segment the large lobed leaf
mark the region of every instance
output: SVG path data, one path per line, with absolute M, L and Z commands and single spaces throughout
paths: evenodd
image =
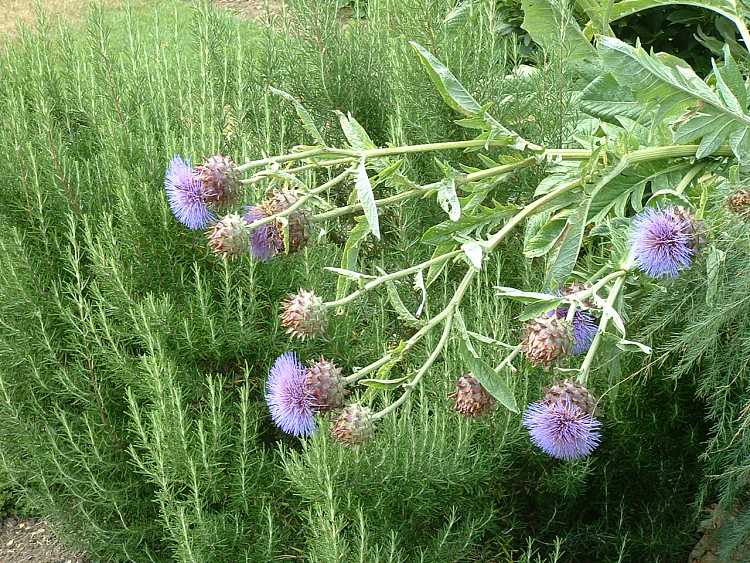
M 647 105 L 657 107 L 660 117 L 683 115 L 680 119 L 676 120 L 674 138 L 677 143 L 701 142 L 695 156 L 702 158 L 715 153 L 720 147 L 728 142 L 740 163 L 750 163 L 750 117 L 746 110 L 747 96 L 743 80 L 729 51 L 725 49 L 725 65 L 720 69 L 714 65 L 717 87 L 715 91 L 705 82 L 683 61 L 674 57 L 650 54 L 639 47 L 633 47 L 615 38 L 604 37 L 599 39 L 599 51 L 603 64 L 621 87 L 629 90 L 636 99 Z

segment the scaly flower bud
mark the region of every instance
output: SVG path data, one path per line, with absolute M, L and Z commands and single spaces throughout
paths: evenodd
M 491 411 L 495 405 L 495 399 L 486 390 L 472 373 L 469 373 L 460 377 L 457 382 L 456 389 L 451 395 L 454 400 L 454 409 L 466 417 L 474 418 L 479 417 Z
M 303 340 L 308 336 L 315 336 L 323 333 L 326 317 L 322 300 L 311 291 L 300 289 L 297 294 L 291 295 L 282 303 L 281 323 L 287 329 L 287 333 Z
M 343 411 L 336 419 L 331 429 L 331 434 L 334 439 L 346 445 L 356 445 L 361 444 L 369 440 L 372 436 L 374 432 L 374 422 L 370 408 L 355 403 L 346 406 Z
M 744 218 L 750 218 L 750 191 L 743 189 L 736 192 L 728 198 L 727 203 L 728 208 L 734 213 L 739 215 Z
M 297 209 L 286 217 L 288 228 L 288 233 L 289 253 L 295 252 L 303 248 L 309 238 L 309 230 L 308 226 L 309 220 L 307 213 L 301 209 Z M 273 215 L 285 211 L 299 200 L 299 194 L 295 189 L 283 188 L 282 189 L 272 193 L 269 198 L 260 204 L 261 209 L 268 215 Z M 282 240 L 282 250 L 283 248 L 283 226 L 279 221 L 276 226 Z
M 334 410 L 342 407 L 344 402 L 346 391 L 343 378 L 341 375 L 342 370 L 333 363 L 322 357 L 319 361 L 312 363 L 307 370 L 306 375 L 305 389 L 307 393 L 311 398 L 312 405 L 315 410 L 319 412 L 324 412 Z
M 217 254 L 226 257 L 232 258 L 243 255 L 248 253 L 250 240 L 246 221 L 236 213 L 226 215 L 208 230 L 208 244 L 212 251 Z
M 574 344 L 574 339 L 572 327 L 565 319 L 560 319 L 555 315 L 550 316 L 544 315 L 527 324 L 522 345 L 522 349 L 529 361 L 536 366 L 542 366 L 547 369 L 564 357 L 570 354 Z
M 239 200 L 240 190 L 239 174 L 234 163 L 231 158 L 220 155 L 211 156 L 205 163 L 196 167 L 196 173 L 204 186 L 203 198 L 205 202 L 223 205 L 235 203 Z

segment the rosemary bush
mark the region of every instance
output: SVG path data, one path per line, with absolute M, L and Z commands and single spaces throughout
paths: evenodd
M 456 18 L 454 2 L 368 0 L 365 14 L 343 26 L 328 2 L 294 0 L 287 18 L 268 29 L 239 23 L 202 5 L 191 11 L 178 4 L 110 16 L 94 11 L 82 36 L 43 21 L 3 53 L 0 105 L 8 123 L 0 132 L 5 201 L 0 246 L 0 468 L 14 488 L 66 536 L 99 560 L 268 561 L 284 556 L 319 561 L 675 561 L 690 550 L 696 509 L 717 498 L 732 509 L 746 494 L 746 296 L 747 225 L 723 206 L 742 178 L 742 138 L 674 141 L 664 119 L 693 124 L 702 117 L 695 95 L 722 112 L 729 97 L 717 76 L 725 76 L 733 96 L 743 99 L 728 55 L 707 84 L 696 77 L 671 109 L 646 85 L 627 94 L 633 61 L 674 79 L 674 65 L 607 38 L 592 46 L 570 16 L 551 4 L 529 2 L 524 27 L 543 49 L 530 54 L 499 29 L 495 1 L 473 3 L 469 14 Z M 316 432 L 304 441 L 281 432 L 269 417 L 267 381 L 279 356 L 292 350 L 307 363 L 323 355 L 345 369 L 351 403 L 358 402 L 378 419 L 373 427 L 359 428 L 367 443 L 344 448 L 354 434 L 337 413 L 315 415 Z M 539 402 L 541 389 L 560 377 L 578 378 L 597 394 L 597 425 L 588 414 L 591 456 L 564 462 L 551 461 L 531 443 L 519 417 L 524 404 Z M 631 218 L 657 202 L 662 210 L 680 207 L 679 228 L 702 221 L 700 246 L 672 280 L 649 280 L 629 254 Z M 548 363 L 557 375 L 533 365 L 533 349 L 522 343 L 525 323 L 566 306 L 560 325 L 585 311 L 599 326 L 587 355 Z M 178 225 L 167 204 L 194 220 L 214 214 L 209 235 Z M 469 370 L 481 403 L 459 402 L 455 381 Z M 172 158 L 176 152 L 200 160 L 219 153 L 234 158 L 207 160 L 193 173 Z M 328 299 L 325 305 L 307 295 L 290 314 L 289 295 L 302 287 Z M 726 132 L 747 120 L 743 109 L 718 115 Z M 745 515 L 724 541 L 727 554 L 743 539 Z M 244 176 L 242 185 L 211 182 L 217 170 Z M 310 303 L 328 309 L 324 318 L 298 316 Z M 325 336 L 300 340 L 285 335 L 321 329 L 325 319 Z M 587 7 L 593 30 L 602 31 L 603 15 Z M 264 262 L 247 255 L 259 248 L 277 256 Z M 171 193 L 163 194 L 164 169 L 171 163 Z M 493 414 L 468 421 L 455 411 L 483 415 L 496 402 Z M 263 213 L 248 223 L 243 203 Z M 234 208 L 213 209 L 223 199 L 235 199 Z M 565 294 L 569 281 L 589 282 Z M 334 373 L 323 365 L 318 384 Z

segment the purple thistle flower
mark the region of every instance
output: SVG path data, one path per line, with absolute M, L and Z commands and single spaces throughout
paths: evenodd
M 641 270 L 653 278 L 676 277 L 680 270 L 690 267 L 694 253 L 693 245 L 694 241 L 694 228 L 684 214 L 677 214 L 672 206 L 662 209 L 646 208 L 634 218 L 631 244 L 636 263 Z
M 252 255 L 259 261 L 268 261 L 283 250 L 283 240 L 276 224 L 273 222 L 254 229 L 251 233 L 250 242 L 250 247 Z M 251 223 L 269 216 L 260 206 L 247 207 L 244 219 L 247 223 Z
M 601 424 L 598 420 L 566 399 L 557 401 L 540 401 L 530 404 L 523 416 L 522 423 L 528 430 L 532 442 L 550 456 L 558 459 L 571 460 L 587 456 L 599 445 L 601 435 L 599 431 Z
M 573 316 L 572 325 L 573 330 L 574 342 L 572 353 L 574 355 L 579 355 L 588 351 L 598 330 L 598 325 L 593 315 L 587 311 L 581 310 L 576 310 Z M 555 316 L 559 319 L 566 319 L 569 309 L 567 306 L 561 306 L 554 310 Z M 550 317 L 553 312 L 548 313 Z
M 192 230 L 203 229 L 215 220 L 215 216 L 203 200 L 203 184 L 197 177 L 189 162 L 182 159 L 179 155 L 175 155 L 170 163 L 165 175 L 165 187 L 170 207 L 177 220 Z
M 272 419 L 277 426 L 285 432 L 297 436 L 309 436 L 315 431 L 316 427 L 312 405 L 312 399 L 305 390 L 306 370 L 295 353 L 287 352 L 278 357 L 270 370 L 266 391 L 266 400 L 269 407 Z

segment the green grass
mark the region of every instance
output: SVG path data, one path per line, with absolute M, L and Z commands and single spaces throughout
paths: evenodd
M 229 264 L 208 254 L 203 233 L 186 232 L 171 216 L 162 188 L 164 169 L 175 152 L 200 160 L 219 151 L 240 161 L 285 151 L 307 140 L 290 104 L 268 93 L 271 84 L 301 98 L 332 145 L 341 140 L 333 110 L 351 111 L 380 145 L 458 139 L 465 135 L 430 85 L 407 41 L 416 40 L 443 59 L 481 101 L 494 103 L 495 114 L 535 142 L 555 144 L 565 137 L 574 112 L 564 66 L 551 55 L 541 79 L 518 91 L 504 79 L 516 56 L 514 43 L 495 34 L 492 1 L 460 28 L 448 31 L 441 24 L 453 1 L 368 0 L 369 17 L 342 26 L 326 1 L 293 0 L 291 19 L 271 30 L 208 9 L 171 1 L 121 12 L 95 12 L 82 29 L 38 27 L 8 44 L 0 61 L 0 111 L 6 118 L 0 134 L 4 204 L 0 209 L 0 405 L 0 469 L 36 511 L 50 518 L 65 538 L 98 560 L 263 561 L 302 554 L 312 561 L 678 561 L 690 550 L 691 500 L 700 480 L 696 448 L 707 436 L 690 384 L 673 394 L 671 381 L 638 379 L 619 388 L 624 400 L 607 406 L 607 438 L 600 455 L 585 464 L 554 464 L 531 448 L 516 416 L 504 413 L 470 424 L 451 411 L 448 393 L 463 368 L 452 342 L 408 407 L 383 421 L 373 444 L 357 452 L 338 447 L 322 432 L 304 444 L 283 435 L 268 421 L 262 388 L 272 359 L 293 346 L 305 359 L 324 354 L 348 368 L 365 365 L 410 334 L 382 294 L 371 295 L 332 321 L 326 339 L 291 344 L 278 323 L 278 303 L 288 292 L 309 286 L 328 298 L 335 294 L 335 278 L 322 267 L 337 264 L 351 219 L 336 222 L 303 253 L 260 265 L 245 258 Z M 462 309 L 469 329 L 500 339 L 517 339 L 516 310 L 493 296 L 492 285 L 539 288 L 541 268 L 520 258 L 519 239 L 490 259 Z M 418 201 L 382 215 L 384 242 L 365 245 L 361 268 L 391 270 L 427 258 L 432 249 L 415 244 L 425 227 L 443 219 L 438 205 Z M 524 368 L 513 377 L 518 404 L 535 399 L 549 374 Z M 538 177 L 527 173 L 497 191 L 497 200 L 528 198 Z M 437 310 L 452 293 L 459 270 L 453 269 L 432 287 L 427 312 Z M 431 157 L 409 159 L 406 168 L 417 181 L 434 180 L 440 173 Z M 436 339 L 434 334 L 392 373 L 399 377 L 418 367 Z M 399 288 L 407 306 L 415 310 L 420 297 L 405 282 Z M 441 154 L 443 160 L 479 164 L 473 155 Z M 360 399 L 376 407 L 393 398 L 359 393 Z M 654 418 L 666 402 L 675 407 L 662 420 Z M 484 346 L 487 358 L 500 358 L 503 351 Z M 261 188 L 246 195 L 247 202 L 262 198 Z M 634 492 L 634 480 L 650 484 Z M 605 372 L 597 383 L 607 388 Z

